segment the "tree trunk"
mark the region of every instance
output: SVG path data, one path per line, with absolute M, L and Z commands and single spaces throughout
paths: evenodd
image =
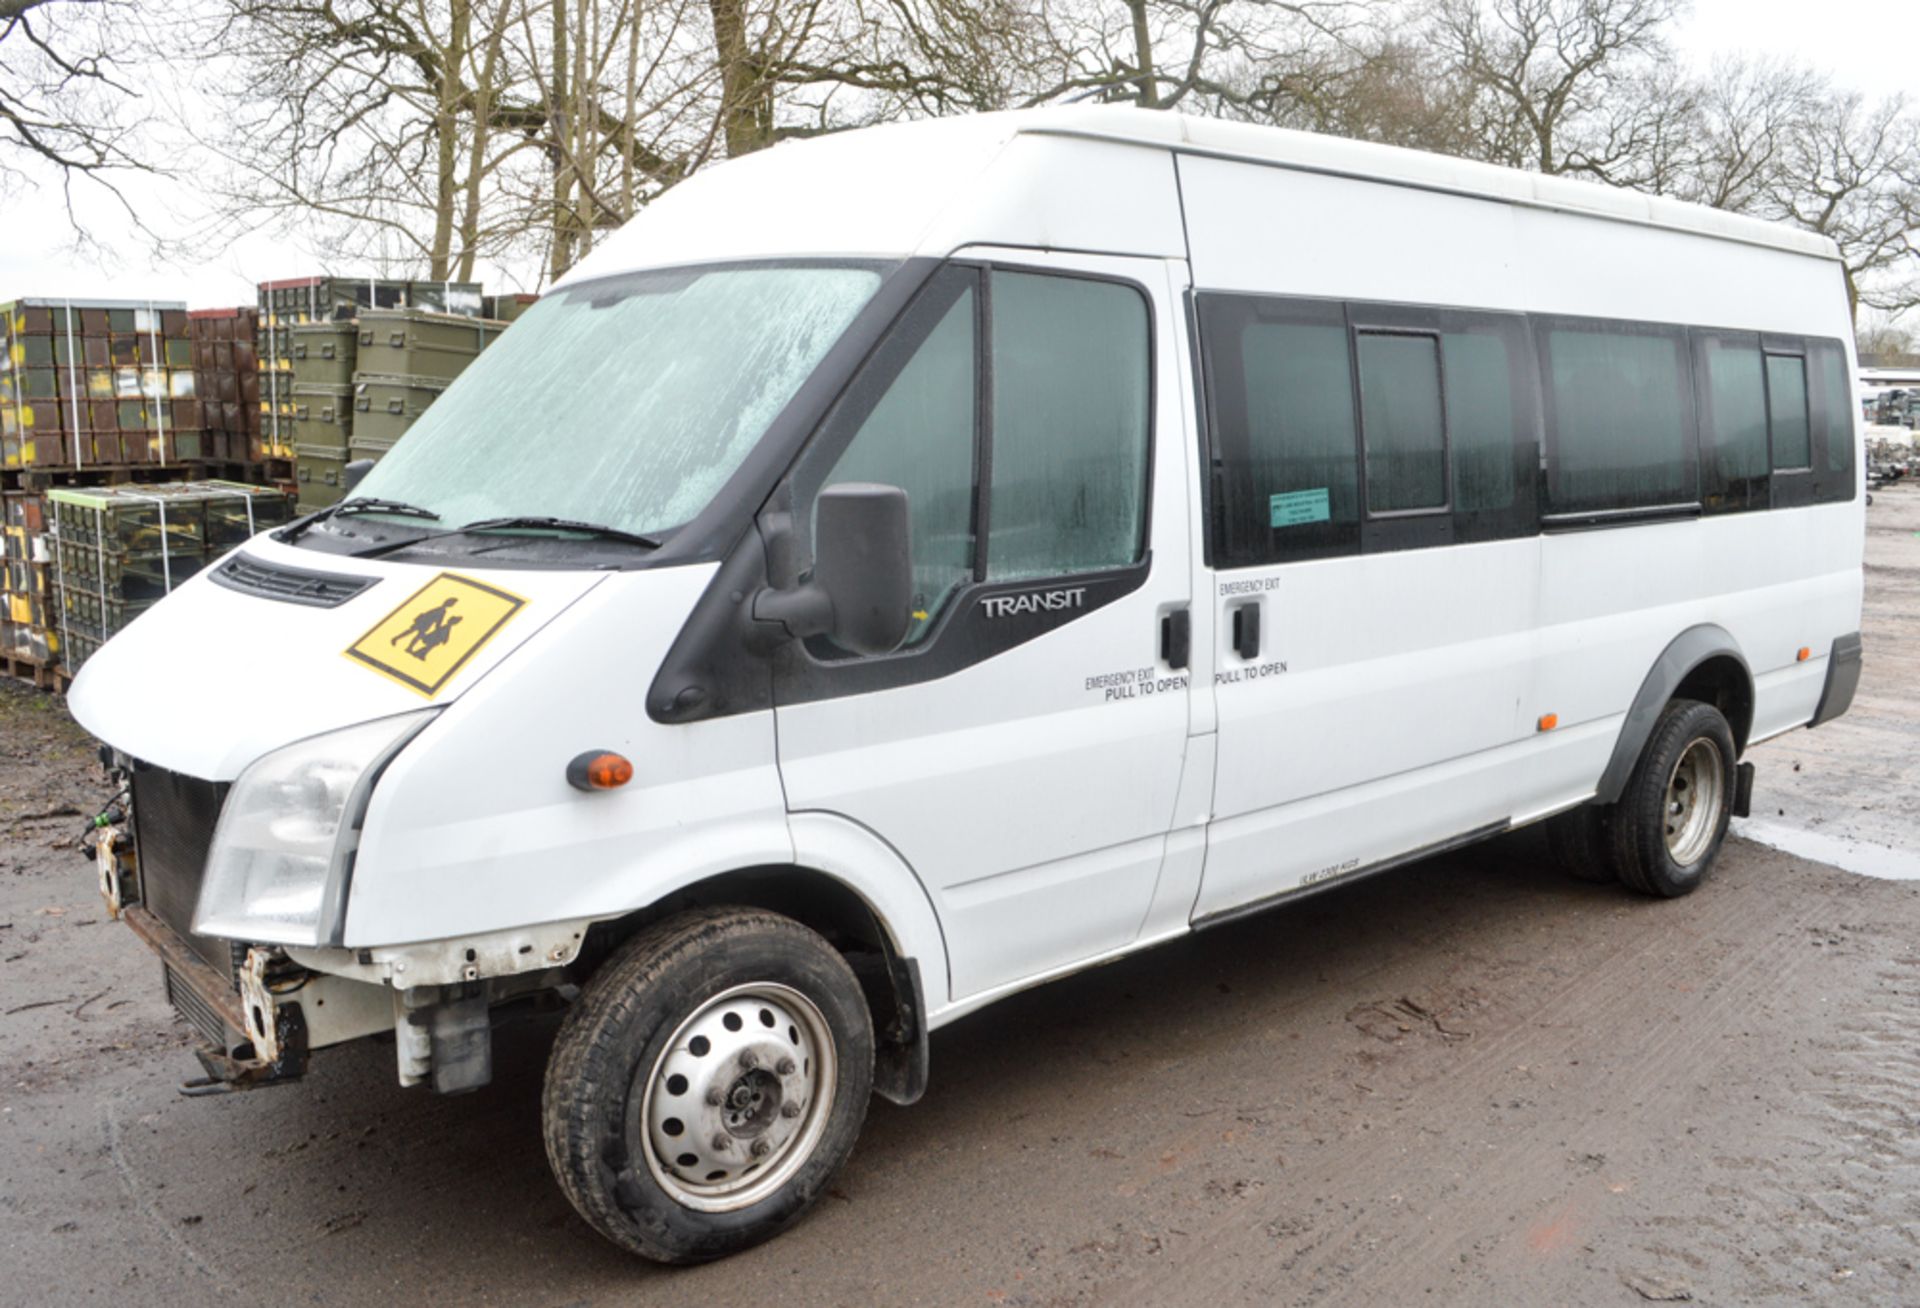
M 471 0 L 451 0 L 449 34 L 441 55 L 434 131 L 436 155 L 434 226 L 430 249 L 430 278 L 443 281 L 449 279 L 458 182 L 457 174 L 459 137 L 464 90 L 463 75 L 471 17 Z
M 474 89 L 474 107 L 471 124 L 471 137 L 459 228 L 460 248 L 458 280 L 473 281 L 479 236 L 487 151 L 490 140 L 502 49 L 508 21 L 507 0 L 502 0 L 489 19 L 485 39 L 485 50 Z
M 548 134 L 553 167 L 551 206 L 552 235 L 549 264 L 549 281 L 558 280 L 572 265 L 571 213 L 572 177 L 568 47 L 569 35 L 566 0 L 553 0 L 553 64 L 548 112 Z
M 748 45 L 743 0 L 708 0 L 714 27 L 715 49 L 722 85 L 721 124 L 728 158 L 739 157 L 767 145 L 759 103 L 763 93 Z
M 1135 47 L 1135 65 L 1138 75 L 1138 102 L 1142 107 L 1159 108 L 1161 103 L 1157 87 L 1151 37 L 1148 24 L 1145 0 L 1127 0 L 1132 19 L 1132 28 Z

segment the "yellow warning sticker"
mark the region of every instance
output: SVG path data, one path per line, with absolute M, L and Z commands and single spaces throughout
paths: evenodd
M 528 602 L 523 598 L 464 576 L 441 572 L 345 651 L 347 656 L 431 699 Z

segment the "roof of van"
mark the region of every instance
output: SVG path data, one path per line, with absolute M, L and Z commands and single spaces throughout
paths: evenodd
M 722 259 L 800 256 L 942 257 L 965 244 L 1061 246 L 1168 257 L 1186 253 L 1180 209 L 1171 189 L 1156 194 L 1152 169 L 1131 168 L 1121 156 L 1134 149 L 1239 161 L 1324 176 L 1349 177 L 1689 233 L 1828 260 L 1839 258 L 1831 240 L 1802 230 L 1634 191 L 1422 152 L 1302 132 L 1130 107 L 1079 105 L 906 121 L 789 142 L 700 171 L 648 205 L 622 228 L 604 239 L 558 283 L 562 286 L 629 271 Z
M 1124 106 L 1081 105 L 978 115 L 983 129 L 1108 140 L 1164 147 L 1179 152 L 1252 162 L 1330 175 L 1372 179 L 1432 190 L 1673 229 L 1831 259 L 1840 257 L 1834 241 L 1809 231 L 1705 206 L 1589 181 L 1531 172 L 1457 157 L 1289 129 Z

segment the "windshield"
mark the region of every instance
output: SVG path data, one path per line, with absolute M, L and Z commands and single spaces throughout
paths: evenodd
M 352 499 L 380 498 L 431 510 L 446 528 L 486 519 L 537 515 L 595 523 L 637 533 L 654 533 L 686 523 L 708 504 L 877 288 L 882 274 L 872 267 L 815 265 L 718 267 L 645 272 L 556 291 L 534 305 L 454 382 L 356 488 Z

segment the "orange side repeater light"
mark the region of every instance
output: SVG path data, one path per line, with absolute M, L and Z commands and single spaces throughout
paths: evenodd
M 570 784 L 583 791 L 608 790 L 623 786 L 632 780 L 634 772 L 632 763 L 622 755 L 611 751 L 595 750 L 577 755 L 567 766 L 567 779 Z
M 1806 647 L 1801 647 L 1797 652 L 1796 661 L 1803 662 L 1809 660 L 1811 653 L 1810 648 Z
M 1537 722 L 1537 731 L 1544 732 L 1554 730 L 1558 724 L 1557 714 L 1550 713 L 1541 716 Z

